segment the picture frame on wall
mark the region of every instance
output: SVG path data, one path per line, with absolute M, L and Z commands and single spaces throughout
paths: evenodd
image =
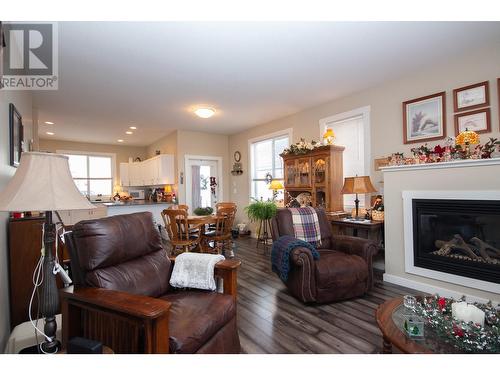
M 24 129 L 22 123 L 22 117 L 21 115 L 14 105 L 15 104 L 9 103 L 9 135 L 10 165 L 14 167 L 18 166 L 20 161 L 21 155 L 23 151 L 23 143 Z
M 477 133 L 487 133 L 491 132 L 491 119 L 490 108 L 482 109 L 464 113 L 456 114 L 455 117 L 455 136 L 462 132 L 466 130 L 471 130 Z
M 403 102 L 403 138 L 405 144 L 442 139 L 446 137 L 446 94 L 444 91 L 439 93 L 434 94 Z
M 466 111 L 482 107 L 485 107 L 489 106 L 489 81 L 485 81 L 471 85 L 470 85 L 453 90 L 454 112 Z

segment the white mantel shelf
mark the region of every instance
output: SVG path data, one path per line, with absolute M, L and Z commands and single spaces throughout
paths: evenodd
M 496 165 L 500 165 L 500 158 L 492 158 L 490 159 L 473 159 L 459 160 L 447 162 L 430 163 L 422 164 L 403 165 L 382 167 L 381 170 L 383 172 L 394 172 L 412 170 L 440 169 L 447 168 L 470 167 L 474 167 Z

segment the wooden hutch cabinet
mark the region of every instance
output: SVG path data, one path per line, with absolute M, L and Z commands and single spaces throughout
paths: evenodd
M 304 203 L 317 207 L 324 207 L 327 212 L 334 211 L 343 211 L 343 198 L 341 191 L 343 184 L 343 155 L 344 147 L 333 145 L 327 145 L 320 147 L 305 154 L 297 155 L 290 154 L 286 155 L 282 154 L 284 166 L 285 205 L 289 204 L 292 199 L 299 196 Z

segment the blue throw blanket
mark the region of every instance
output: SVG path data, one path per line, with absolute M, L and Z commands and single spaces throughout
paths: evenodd
M 316 261 L 320 256 L 315 247 L 311 244 L 302 240 L 300 240 L 292 236 L 287 235 L 285 236 L 281 236 L 277 241 L 273 242 L 271 254 L 272 270 L 274 272 L 280 277 L 280 279 L 286 282 L 288 278 L 288 274 L 290 269 L 290 254 L 296 247 L 304 247 L 310 249 L 313 257 Z

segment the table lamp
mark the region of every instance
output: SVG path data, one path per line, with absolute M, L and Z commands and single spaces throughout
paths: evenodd
M 278 194 L 278 190 L 280 190 L 284 189 L 283 183 L 281 181 L 277 180 L 272 180 L 269 186 L 269 189 L 273 191 L 273 200 L 275 200 L 276 199 Z
M 359 203 L 358 194 L 363 194 L 372 193 L 377 191 L 372 184 L 369 176 L 356 176 L 354 177 L 346 177 L 344 181 L 344 185 L 341 191 L 342 194 L 356 194 L 355 205 L 355 211 L 356 213 L 355 220 L 359 220 L 358 213 L 359 215 Z
M 323 135 L 324 143 L 325 141 L 327 145 L 332 145 L 335 138 L 335 135 L 332 129 L 328 127 Z
M 173 193 L 172 187 L 169 183 L 168 185 L 165 185 L 164 190 L 166 201 L 167 202 L 172 202 L 172 191 Z
M 21 157 L 20 164 L 16 172 L 0 195 L 0 211 L 45 211 L 45 221 L 43 227 L 43 242 L 45 250 L 43 257 L 43 278 L 40 311 L 45 320 L 44 328 L 45 340 L 41 345 L 42 351 L 48 353 L 53 353 L 57 351 L 60 345 L 56 338 L 57 326 L 55 316 L 59 309 L 59 296 L 56 281 L 56 276 L 53 272 L 56 263 L 53 252 L 56 239 L 56 226 L 52 220 L 52 211 L 65 210 L 90 209 L 95 208 L 80 192 L 73 181 L 69 168 L 68 157 L 58 154 L 34 152 L 24 152 Z

